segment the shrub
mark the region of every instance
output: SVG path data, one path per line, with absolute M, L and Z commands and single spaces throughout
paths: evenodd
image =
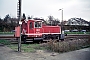
M 87 47 L 88 46 L 89 48 L 90 45 L 90 43 L 89 39 L 79 39 L 75 40 L 63 41 L 58 42 L 53 40 L 50 40 L 47 44 L 47 48 L 52 51 L 59 52 L 64 52 L 76 50 Z

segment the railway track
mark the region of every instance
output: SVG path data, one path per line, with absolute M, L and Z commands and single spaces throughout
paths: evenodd
M 84 39 L 89 39 L 90 41 L 90 35 L 86 34 L 68 34 L 67 37 L 66 35 L 64 40 L 66 41 L 71 40 Z M 5 39 L 6 40 L 10 40 L 12 42 L 16 42 L 17 44 L 17 39 L 12 35 L 3 35 L 1 36 L 0 34 L 0 40 Z M 31 40 L 29 41 L 28 39 L 29 42 L 33 40 Z M 46 41 L 45 39 L 44 41 Z
M 0 39 L 10 39 L 15 38 L 13 34 L 8 34 L 4 35 L 6 34 L 1 35 L 0 33 Z
M 86 34 L 88 35 L 84 34 L 70 34 L 66 36 L 65 35 L 65 39 L 72 38 L 77 38 L 75 39 L 82 38 L 89 38 L 90 36 L 90 35 Z

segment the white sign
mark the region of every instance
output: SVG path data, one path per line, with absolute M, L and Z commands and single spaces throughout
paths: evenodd
M 22 24 L 21 20 L 20 22 L 19 20 L 19 24 Z
M 40 29 L 36 29 L 36 31 L 40 31 Z

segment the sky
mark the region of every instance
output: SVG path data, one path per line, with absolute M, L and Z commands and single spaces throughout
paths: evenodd
M 58 9 L 63 9 L 63 16 L 63 20 L 68 20 L 68 19 L 76 17 L 79 18 L 85 19 L 86 21 L 90 21 L 90 0 L 22 0 L 22 15 L 24 12 L 26 16 L 30 16 L 37 17 L 41 18 L 41 17 L 45 19 L 49 18 L 47 17 L 51 15 L 52 16 L 55 18 L 58 18 L 60 21 L 62 18 L 61 19 L 62 14 L 61 16 L 62 11 Z M 4 15 L 10 14 L 10 16 L 15 17 L 17 17 L 17 4 L 18 0 L 0 0 L 0 17 L 3 18 L 6 16 Z

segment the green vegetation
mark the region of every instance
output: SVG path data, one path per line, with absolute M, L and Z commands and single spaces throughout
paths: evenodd
M 46 48 L 44 47 L 39 44 L 22 44 L 21 46 L 21 50 L 24 52 L 35 52 L 37 50 L 44 50 Z M 12 49 L 17 51 L 18 49 L 18 44 L 13 44 L 9 45 L 6 45 Z
M 6 40 L 0 40 L 0 44 L 9 45 L 11 44 L 10 41 Z
M 65 34 L 90 34 L 90 32 L 65 32 Z
M 45 47 L 39 44 L 21 44 L 21 50 L 24 52 L 35 52 L 37 50 L 45 50 Z M 0 40 L 0 44 L 3 44 L 12 49 L 16 51 L 18 50 L 18 44 L 10 44 L 12 43 L 8 40 Z
M 86 32 L 86 34 L 90 34 L 90 32 Z
M 39 44 L 21 44 L 21 50 L 24 52 L 35 52 L 37 50 L 45 50 L 45 47 Z M 0 44 L 3 44 L 16 51 L 18 50 L 18 44 L 10 44 L 12 43 L 8 40 L 0 40 Z
M 0 36 L 2 34 L 14 34 L 14 32 L 0 32 Z

